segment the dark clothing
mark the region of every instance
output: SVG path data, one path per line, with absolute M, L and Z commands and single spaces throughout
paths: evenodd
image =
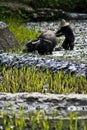
M 64 26 L 66 27 L 61 27 L 61 29 L 60 30 L 56 32 L 56 36 L 58 37 L 64 35 L 65 37 L 65 39 L 62 45 L 62 47 L 66 50 L 73 50 L 74 46 L 74 40 L 75 40 L 73 32 L 71 28 L 69 27 L 71 26 Z

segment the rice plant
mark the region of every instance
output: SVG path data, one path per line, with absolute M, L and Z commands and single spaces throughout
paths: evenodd
M 26 118 L 25 114 L 26 115 L 23 111 L 22 109 L 19 114 L 16 113 L 12 115 L 9 114 L 9 116 L 7 113 L 3 112 L 0 114 L 0 130 L 29 130 L 27 129 L 32 130 L 68 130 L 66 129 L 71 130 L 86 130 L 87 128 L 87 121 L 85 120 L 80 120 L 78 119 L 78 115 L 73 113 L 70 113 L 69 117 L 67 118 L 69 119 L 61 119 L 53 118 L 53 119 L 46 115 L 45 111 L 36 111 L 32 114 L 28 113 Z
M 75 75 L 65 74 L 62 72 L 51 74 L 49 70 L 47 69 L 44 73 L 42 70 L 38 70 L 35 68 L 25 67 L 19 68 L 21 69 L 15 68 L 11 68 L 7 69 L 4 67 L 3 66 L 1 70 L 1 74 L 0 91 L 3 92 L 10 92 L 14 93 L 19 92 L 36 92 L 47 93 L 45 92 L 52 93 L 62 94 L 77 93 L 82 93 L 87 94 L 87 81 L 85 77 L 81 76 L 82 77 L 78 77 Z

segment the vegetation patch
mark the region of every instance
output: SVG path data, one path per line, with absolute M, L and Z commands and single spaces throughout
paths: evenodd
M 6 130 L 28 130 L 26 129 L 33 130 L 67 130 L 65 129 L 74 130 L 80 130 L 78 129 L 86 130 L 87 128 L 87 121 L 85 120 L 81 121 L 83 120 L 78 120 L 78 118 L 77 114 L 71 113 L 69 117 L 69 120 L 65 119 L 66 120 L 57 119 L 55 118 L 56 114 L 54 111 L 53 115 L 53 119 L 48 118 L 45 113 L 44 111 L 39 111 L 41 112 L 36 111 L 35 113 L 31 115 L 32 114 L 27 114 L 27 118 L 26 117 L 25 118 L 26 114 L 21 110 L 19 114 L 15 113 L 17 114 L 13 114 L 13 117 L 12 115 L 8 115 L 2 112 L 0 115 L 1 115 L 0 118 L 0 129 L 3 130 L 3 129 Z
M 87 13 L 87 5 L 86 7 L 87 3 L 87 0 L 75 0 L 77 1 L 73 0 L 74 1 L 70 0 L 61 0 L 63 1 L 59 0 L 16 0 L 12 2 L 11 0 L 6 0 L 6 3 L 8 4 L 5 4 L 3 6 L 2 1 L 4 3 L 5 3 L 4 0 L 1 0 L 0 2 L 3 7 L 7 7 L 6 6 L 14 9 L 14 7 L 12 7 L 12 4 L 8 5 L 10 4 L 7 3 L 13 3 L 13 4 L 18 3 L 19 5 L 22 4 L 21 7 L 24 8 L 23 5 L 27 5 L 25 9 L 25 12 L 28 5 L 30 8 L 30 5 L 33 9 L 44 8 L 51 8 L 56 9 L 54 8 L 58 9 L 61 9 L 65 11 L 72 12 L 76 12 Z M 19 7 L 18 4 L 15 8 L 18 8 Z
M 20 92 L 38 92 L 45 93 L 45 92 L 61 94 L 72 93 L 83 93 L 87 94 L 87 82 L 86 78 L 81 76 L 82 77 L 76 77 L 75 75 L 71 76 L 70 74 L 64 74 L 61 72 L 52 74 L 48 71 L 50 70 L 46 70 L 46 72 L 41 71 L 43 70 L 38 70 L 35 68 L 29 68 L 23 67 L 20 69 L 15 68 L 7 69 L 7 71 L 5 67 L 2 67 L 1 71 L 1 75 L 0 90 L 2 92 L 9 92 L 13 93 Z
M 0 91 L 3 92 L 10 92 L 14 93 L 19 92 L 38 92 L 36 91 L 43 93 L 46 91 L 52 93 L 59 93 L 57 94 L 64 93 L 87 93 L 87 88 L 86 90 L 87 84 L 87 80 L 86 78 L 81 76 L 82 77 L 77 77 L 74 75 L 66 74 L 66 75 L 61 72 L 60 73 L 56 73 L 52 75 L 48 70 L 45 72 L 44 72 L 41 70 L 37 71 L 37 69 L 33 68 L 26 68 L 24 67 L 20 69 L 14 68 L 14 69 L 12 68 L 6 69 L 6 67 L 2 67 L 0 70 L 1 70 L 1 74 Z M 7 50 L 10 52 L 12 51 L 20 53 L 24 45 L 27 41 L 31 39 L 35 39 L 39 34 L 39 32 L 37 32 L 34 30 L 30 30 L 24 25 L 22 19 L 21 21 L 19 16 L 19 19 L 13 18 L 4 18 L 3 16 L 2 20 L 7 23 L 10 29 L 14 34 L 20 44 L 20 48 L 16 48 L 12 50 Z
M 23 50 L 23 46 L 30 40 L 32 39 L 32 40 L 36 38 L 36 37 L 41 33 L 34 30 L 29 30 L 25 25 L 23 22 L 24 22 L 23 19 L 22 20 L 19 16 L 18 19 L 16 18 L 11 17 L 7 18 L 1 17 L 2 21 L 3 21 L 7 23 L 10 30 L 14 35 L 18 41 L 20 46 L 18 49 L 17 47 L 15 48 L 6 50 L 9 52 L 14 52 L 12 51 L 17 52 L 18 52 L 18 53 Z

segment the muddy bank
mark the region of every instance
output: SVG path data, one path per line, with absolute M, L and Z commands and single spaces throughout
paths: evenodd
M 68 73 L 72 74 L 76 73 L 79 76 L 86 76 L 87 78 L 87 64 L 79 63 L 75 63 L 67 61 L 60 60 L 52 58 L 46 58 L 38 55 L 30 54 L 17 54 L 9 53 L 5 53 L 2 51 L 1 50 L 0 57 L 0 66 L 6 66 L 7 68 L 11 67 L 13 68 L 15 67 L 20 68 L 24 66 L 27 67 L 36 67 L 36 69 L 42 69 L 44 72 L 46 69 L 50 69 L 49 70 L 51 73 L 58 72 L 62 70 L 64 73 Z
M 0 110 L 2 110 L 10 112 L 12 111 L 16 112 L 20 110 L 20 108 L 24 108 L 25 113 L 28 112 L 33 112 L 37 110 L 37 111 L 44 110 L 49 116 L 52 115 L 53 111 L 57 112 L 57 118 L 67 118 L 70 113 L 73 112 L 78 112 L 79 117 L 84 117 L 84 119 L 87 118 L 87 95 L 81 94 L 71 94 L 67 95 L 59 94 L 61 95 L 53 94 L 48 94 L 50 93 L 42 94 L 37 92 L 35 93 L 18 93 L 14 94 L 8 93 L 0 93 Z

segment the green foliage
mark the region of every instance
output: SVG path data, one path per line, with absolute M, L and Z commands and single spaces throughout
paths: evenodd
M 1 113 L 2 118 L 0 120 L 1 120 L 0 124 L 1 123 L 4 129 L 5 130 L 15 130 L 13 129 L 20 130 L 24 130 L 25 122 L 24 116 L 24 112 L 21 110 L 19 113 L 19 117 L 17 114 L 9 115 L 11 114 L 8 115 L 4 112 Z
M 87 94 L 87 81 L 85 77 L 80 77 L 72 76 L 68 74 L 66 74 L 66 75 L 61 72 L 59 73 L 51 74 L 48 70 L 45 72 L 41 71 L 43 70 L 38 70 L 38 72 L 36 68 L 30 68 L 22 67 L 21 69 L 13 68 L 7 70 L 4 66 L 1 70 L 2 76 L 2 82 L 0 82 L 0 91 L 3 92 L 10 92 L 14 93 L 19 92 L 37 92 L 46 93 L 44 92 L 55 93 L 60 94 L 60 93 L 64 94 L 69 93 L 83 93 Z
M 36 9 L 39 8 L 56 8 L 61 9 L 65 11 L 72 12 L 76 12 L 87 13 L 87 0 L 15 0 L 15 2 L 20 3 L 26 4 L 30 6 L 31 6 Z M 5 14 L 6 12 L 5 16 L 7 14 L 12 15 L 10 11 L 6 11 Z M 26 17 L 28 16 L 23 16 L 23 13 L 21 12 L 19 12 L 20 16 L 22 17 Z M 13 2 L 11 0 L 7 0 L 6 2 Z M 5 0 L 0 0 L 3 1 Z
M 19 23 L 17 20 L 16 22 L 14 18 L 14 22 L 9 22 L 9 29 L 13 32 L 15 36 L 18 40 L 19 43 L 23 45 L 25 44 L 23 43 L 27 43 L 29 40 L 34 39 L 37 37 L 38 34 L 39 33 L 34 30 L 30 30 L 24 25 L 19 25 Z
M 14 35 L 18 41 L 19 45 L 20 45 L 18 49 L 17 47 L 12 49 L 6 50 L 10 52 L 11 52 L 15 51 L 13 52 L 21 52 L 19 51 L 23 50 L 23 46 L 30 40 L 35 39 L 39 34 L 40 33 L 35 30 L 30 30 L 26 27 L 27 26 L 22 23 L 23 22 L 22 19 L 18 18 L 17 20 L 17 18 L 9 17 L 7 18 L 2 18 L 2 22 L 3 21 L 7 23 L 10 30 Z
M 21 3 L 22 1 L 22 3 L 30 5 L 35 8 L 41 8 L 46 7 L 63 9 L 63 10 L 67 11 L 71 12 L 69 11 L 80 12 L 84 12 L 82 13 L 87 12 L 87 0 L 16 0 L 16 1 Z
M 73 11 L 83 13 L 87 13 L 87 0 L 73 0 L 73 6 L 74 4 L 73 9 Z
M 71 0 L 58 0 L 59 6 L 59 8 L 63 9 L 65 11 L 70 11 L 68 10 L 72 11 L 74 4 L 73 6 L 73 1 Z M 72 8 L 71 9 L 71 7 L 72 7 Z

